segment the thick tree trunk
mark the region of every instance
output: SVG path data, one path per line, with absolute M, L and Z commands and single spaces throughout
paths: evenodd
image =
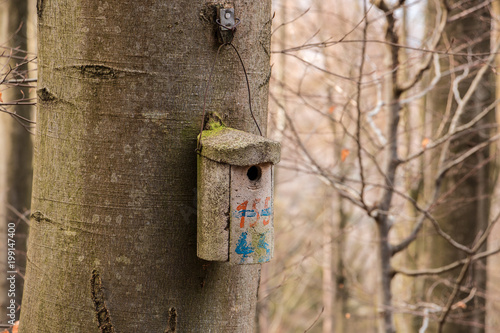
M 6 317 L 7 302 L 14 298 L 17 309 L 21 304 L 21 299 L 23 288 L 23 277 L 26 264 L 25 254 L 26 250 L 27 224 L 19 218 L 18 213 L 23 214 L 29 210 L 31 197 L 33 143 L 31 134 L 12 117 L 5 113 L 0 113 L 0 179 L 0 222 L 2 251 L 0 261 L 4 266 L 7 257 L 3 251 L 7 244 L 7 224 L 16 225 L 13 239 L 15 243 L 9 243 L 15 247 L 15 262 L 12 267 L 2 266 L 2 273 L 16 271 L 21 274 L 15 274 L 15 289 L 14 294 L 8 293 L 5 275 L 2 274 L 2 285 L 0 289 L 1 300 L 0 313 L 1 322 L 5 322 L 6 318 L 10 320 L 13 317 Z M 0 40 L 5 43 L 1 45 L 19 50 L 12 53 L 15 58 L 10 59 L 9 65 L 19 71 L 28 71 L 28 64 L 17 66 L 28 59 L 22 60 L 28 50 L 28 43 L 27 28 L 29 23 L 28 18 L 28 0 L 9 0 L 2 3 L 0 7 L 0 22 L 2 34 Z M 11 87 L 3 91 L 3 101 L 7 102 L 26 99 L 30 96 L 29 88 Z M 30 120 L 33 107 L 25 105 L 17 105 L 8 110 Z M 4 57 L 9 57 L 9 52 L 4 52 Z M 19 311 L 16 311 L 16 319 L 19 318 Z M 10 75 L 7 79 L 14 79 L 14 75 Z M 9 283 L 8 289 L 12 290 Z
M 35 168 L 26 288 L 20 332 L 253 332 L 260 264 L 236 266 L 199 260 L 196 256 L 196 140 L 200 127 L 205 84 L 218 47 L 214 33 L 213 2 L 180 0 L 170 1 L 96 1 L 45 0 L 38 2 L 39 28 L 39 59 L 38 118 L 35 157 Z M 247 2 L 235 1 L 236 16 L 242 20 L 234 41 L 241 54 L 249 74 L 254 113 L 264 133 L 266 128 L 271 12 L 270 1 Z M 256 133 L 257 129 L 250 115 L 245 81 L 238 59 L 231 48 L 224 47 L 215 67 L 206 110 L 220 112 L 230 126 Z
M 486 327 L 485 332 L 490 333 L 495 333 L 500 325 L 500 318 L 497 313 L 500 313 L 500 302 L 497 301 L 500 299 L 500 256 L 496 255 L 488 258 L 487 263 L 487 289 L 488 295 L 486 309 Z M 492 23 L 492 35 L 490 44 L 494 45 L 500 42 L 500 0 L 494 0 L 491 7 Z M 500 239 L 500 228 L 495 228 L 492 232 L 489 242 L 492 246 L 496 246 L 498 239 Z M 500 100 L 500 75 L 495 75 L 495 98 Z M 500 117 L 500 106 L 496 106 L 496 120 L 498 126 Z M 495 64 L 496 68 L 500 68 L 500 55 L 496 56 Z M 500 195 L 498 185 L 495 189 L 495 196 Z M 497 143 L 495 153 L 499 154 L 499 146 Z M 498 177 L 498 162 L 496 163 L 497 170 L 496 177 Z
M 470 246 L 486 228 L 488 223 L 492 189 L 494 185 L 491 181 L 492 171 L 488 147 L 473 155 L 448 173 L 443 180 L 439 200 L 440 204 L 433 213 L 437 218 L 442 228 L 458 242 Z M 466 308 L 450 313 L 442 332 L 483 332 L 485 305 L 484 297 L 479 295 L 485 290 L 486 273 L 484 260 L 471 266 L 463 286 L 470 289 L 477 288 L 479 294 L 466 304 Z M 450 24 L 446 31 L 448 40 L 453 50 L 458 50 L 462 53 L 466 52 L 485 54 L 489 53 L 490 16 L 487 9 L 476 11 Z M 494 111 L 475 126 L 470 132 L 455 139 L 451 142 L 449 155 L 451 159 L 461 155 L 469 149 L 491 137 L 492 129 L 495 125 Z M 485 76 L 469 102 L 460 123 L 467 123 L 494 100 L 494 82 L 491 77 Z M 431 242 L 430 267 L 439 267 L 464 258 L 465 254 L 453 247 L 441 237 L 437 236 L 426 240 Z M 448 105 L 448 96 L 452 88 L 449 80 L 442 80 L 431 95 L 430 108 L 441 118 L 445 113 L 446 108 L 450 108 L 452 117 L 457 104 Z M 438 304 L 444 304 L 452 289 L 460 269 L 440 277 L 449 279 L 450 286 L 439 284 L 433 293 Z M 471 66 L 469 76 L 457 86 L 461 96 L 468 90 L 476 71 Z M 465 56 L 456 55 L 445 58 L 455 67 L 467 64 L 472 60 Z M 457 295 L 455 302 L 467 297 L 470 293 L 464 292 Z M 469 1 L 466 6 L 470 7 L 478 5 L 483 1 Z M 450 13 L 450 17 L 467 9 L 459 6 L 457 10 Z M 459 1 L 451 1 L 451 5 L 458 5 Z M 450 64 L 443 64 L 443 68 L 450 68 Z M 449 49 L 449 44 L 442 46 Z M 461 70 L 455 76 L 462 74 Z

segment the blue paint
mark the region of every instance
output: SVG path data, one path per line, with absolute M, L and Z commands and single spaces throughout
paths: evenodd
M 261 262 L 266 262 L 270 260 L 269 256 L 270 254 L 270 250 L 269 245 L 265 240 L 267 232 L 260 234 L 259 237 L 258 241 L 257 248 L 260 248 L 265 249 L 266 253 L 266 256 L 261 256 L 258 261 L 258 262 L 263 263 Z
M 236 218 L 249 217 L 255 217 L 257 215 L 255 211 L 256 210 L 241 210 L 234 212 L 234 214 L 233 214 Z
M 235 251 L 238 255 L 239 254 L 243 255 L 241 259 L 240 263 L 244 263 L 245 259 L 252 253 L 254 253 L 254 248 L 249 244 L 247 240 L 248 232 L 246 231 L 240 235 Z
M 261 214 L 261 216 L 271 216 L 272 214 L 272 209 L 271 207 L 267 207 L 269 208 L 262 209 Z

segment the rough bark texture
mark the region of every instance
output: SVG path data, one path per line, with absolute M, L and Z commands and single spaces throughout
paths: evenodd
M 33 146 L 32 137 L 29 132 L 9 115 L 4 113 L 0 113 L 0 211 L 0 243 L 4 245 L 7 241 L 6 229 L 7 223 L 12 222 L 17 224 L 15 236 L 16 262 L 16 269 L 21 273 L 16 276 L 15 300 L 19 307 L 23 289 L 23 276 L 26 263 L 25 255 L 26 249 L 27 226 L 12 210 L 16 210 L 21 213 L 25 213 L 30 207 L 32 175 L 32 162 Z M 28 0 L 11 0 L 0 3 L 0 29 L 2 33 L 0 40 L 2 46 L 14 48 L 24 51 L 28 51 L 28 38 L 27 34 L 28 20 Z M 3 97 L 4 103 L 30 97 L 29 88 L 12 87 L 3 91 Z M 7 293 L 4 288 L 6 279 L 2 277 L 0 291 L 1 302 L 0 311 L 0 322 L 5 323 L 7 318 L 5 313 L 7 297 Z M 8 110 L 15 112 L 21 116 L 30 119 L 32 112 L 32 106 L 18 105 Z M 0 264 L 5 265 L 6 257 L 3 246 L 0 254 Z M 9 64 L 15 68 L 17 63 L 22 63 L 23 59 L 11 59 Z M 27 70 L 27 64 L 17 68 L 21 71 Z M 11 270 L 2 265 L 2 273 Z M 8 56 L 9 52 L 4 52 L 4 56 Z M 21 57 L 26 53 L 18 53 Z M 16 311 L 16 319 L 20 313 Z M 6 208 L 8 203 L 10 209 Z
M 38 4 L 39 26 L 39 44 L 38 129 L 36 139 L 32 226 L 29 242 L 29 262 L 20 332 L 253 332 L 260 265 L 235 266 L 198 260 L 196 256 L 196 139 L 200 127 L 205 83 L 218 46 L 214 35 L 213 6 L 205 1 L 55 0 L 39 0 Z M 271 12 L 270 1 L 235 1 L 236 15 L 242 22 L 233 42 L 240 51 L 249 75 L 254 113 L 262 129 L 266 128 Z M 258 134 L 250 114 L 243 72 L 234 51 L 225 46 L 215 67 L 206 110 L 220 112 L 228 126 Z
M 449 172 L 443 180 L 440 195 L 439 204 L 433 213 L 437 218 L 442 228 L 458 242 L 468 246 L 472 245 L 480 233 L 484 231 L 488 223 L 492 189 L 494 185 L 489 151 L 487 147 L 470 157 Z M 485 301 L 481 294 L 485 289 L 486 273 L 484 260 L 471 265 L 466 279 L 462 285 L 467 288 L 477 288 L 478 295 L 468 302 L 466 308 L 451 311 L 442 332 L 484 332 Z M 446 40 L 452 43 L 452 48 L 462 53 L 467 52 L 488 54 L 489 50 L 490 16 L 487 8 L 474 12 L 450 24 L 446 30 Z M 470 131 L 453 140 L 450 146 L 449 160 L 454 159 L 476 145 L 490 138 L 495 124 L 494 110 L 490 115 L 480 122 Z M 464 116 L 460 119 L 460 123 L 467 123 L 493 101 L 495 91 L 493 78 L 487 75 L 481 82 L 465 109 Z M 438 267 L 465 258 L 465 254 L 453 247 L 440 236 L 426 239 L 431 245 L 430 267 Z M 449 80 L 441 80 L 429 100 L 431 110 L 435 112 L 437 124 L 445 113 L 448 97 L 451 87 Z M 455 280 L 460 272 L 460 268 L 440 277 L 450 280 L 451 285 L 445 286 L 439 283 L 432 294 L 437 304 L 445 304 L 454 286 Z M 455 67 L 469 63 L 467 57 L 458 55 L 445 58 L 442 69 L 450 68 L 450 63 Z M 469 76 L 458 85 L 461 96 L 467 91 L 477 70 L 471 67 Z M 471 1 L 451 12 L 450 16 L 463 12 L 467 8 L 480 4 L 483 1 Z M 468 297 L 468 292 L 457 294 L 455 302 Z M 457 106 L 454 101 L 451 107 L 452 115 Z M 460 1 L 450 1 L 451 6 L 456 6 Z M 462 70 L 455 75 L 462 74 Z M 436 281 L 432 280 L 428 286 Z M 450 47 L 444 44 L 443 48 Z

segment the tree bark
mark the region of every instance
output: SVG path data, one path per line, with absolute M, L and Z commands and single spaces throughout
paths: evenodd
M 38 113 L 31 229 L 29 243 L 27 278 L 20 332 L 253 332 L 260 265 L 233 265 L 199 260 L 196 255 L 196 139 L 200 128 L 205 84 L 218 47 L 214 33 L 214 3 L 202 1 L 96 1 L 44 0 L 38 2 L 39 30 L 39 66 Z M 254 112 L 264 134 L 266 128 L 270 41 L 271 9 L 269 0 L 256 2 L 235 1 L 235 13 L 242 22 L 233 42 L 242 55 L 249 77 Z M 246 85 L 241 67 L 231 47 L 224 47 L 216 64 L 209 91 L 207 110 L 220 112 L 230 127 L 258 133 L 249 111 Z

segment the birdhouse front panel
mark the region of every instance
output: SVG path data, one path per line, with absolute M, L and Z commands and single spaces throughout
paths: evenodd
M 273 209 L 273 166 L 270 162 L 261 164 L 248 166 L 231 166 L 230 195 L 230 235 L 229 262 L 236 264 L 253 264 L 269 262 L 273 255 L 274 246 Z

